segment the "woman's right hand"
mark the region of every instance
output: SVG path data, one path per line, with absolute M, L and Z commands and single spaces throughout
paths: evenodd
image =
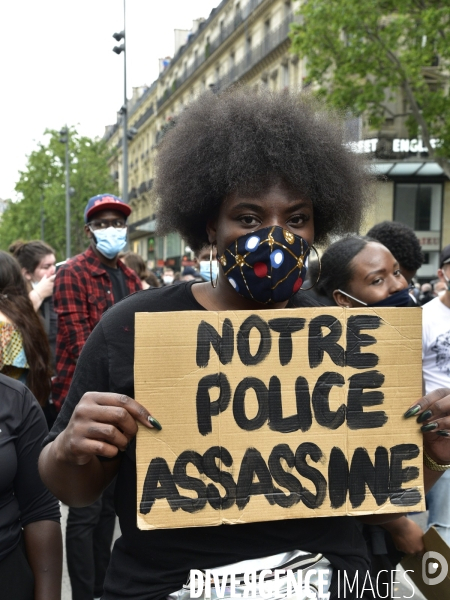
M 54 287 L 54 283 L 56 275 L 49 276 L 48 278 L 45 274 L 40 281 L 35 285 L 34 289 L 38 294 L 42 300 L 52 295 Z
M 143 406 L 130 397 L 116 393 L 86 392 L 77 405 L 66 428 L 56 439 L 58 459 L 77 465 L 86 465 L 95 455 L 110 458 L 116 457 L 119 451 L 124 451 L 137 432 L 138 428 L 137 421 L 150 430 L 161 428 L 158 423 Z

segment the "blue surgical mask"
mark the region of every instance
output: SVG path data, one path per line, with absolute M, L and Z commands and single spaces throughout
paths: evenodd
M 368 304 L 362 301 L 339 289 L 339 292 L 366 307 L 407 307 L 410 301 L 410 297 L 408 288 L 405 288 L 397 292 L 388 296 L 382 300 L 372 304 Z
M 91 229 L 96 245 L 97 250 L 108 259 L 114 259 L 118 254 L 126 246 L 127 231 L 127 227 L 121 228 L 109 227 L 105 229 L 98 229 L 94 231 Z
M 211 281 L 211 270 L 213 277 L 213 281 L 215 281 L 217 277 L 218 273 L 218 265 L 217 260 L 212 260 L 212 262 L 208 261 L 200 261 L 200 267 L 199 271 L 202 278 L 206 281 Z

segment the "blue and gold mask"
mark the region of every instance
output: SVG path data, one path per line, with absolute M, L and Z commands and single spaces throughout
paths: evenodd
M 229 282 L 240 295 L 264 304 L 282 302 L 286 301 L 299 290 L 306 275 L 307 268 L 305 262 L 310 250 L 308 244 L 303 238 L 288 231 L 279 226 L 270 226 L 244 235 L 235 240 L 218 259 L 224 273 Z

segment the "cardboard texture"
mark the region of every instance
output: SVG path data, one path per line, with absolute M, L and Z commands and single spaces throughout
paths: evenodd
M 402 567 L 407 571 L 410 578 L 427 600 L 442 600 L 450 598 L 450 549 L 433 526 L 424 535 L 424 543 L 426 551 L 423 559 L 418 559 L 414 556 L 410 555 L 406 556 L 401 562 Z
M 137 522 L 140 529 L 204 526 L 296 518 L 415 511 L 425 510 L 422 474 L 422 438 L 415 419 L 405 420 L 402 413 L 422 395 L 421 340 L 421 310 L 390 308 L 345 309 L 334 307 L 326 308 L 222 312 L 193 311 L 165 313 L 140 313 L 136 315 L 135 367 L 135 398 L 161 422 L 163 429 L 150 431 L 140 425 L 137 437 Z

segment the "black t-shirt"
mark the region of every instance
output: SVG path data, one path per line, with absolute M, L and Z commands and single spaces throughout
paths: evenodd
M 30 523 L 43 520 L 51 520 L 59 522 L 60 514 L 58 501 L 43 484 L 39 476 L 37 464 L 42 442 L 48 432 L 43 413 L 37 401 L 28 388 L 19 382 L 0 373 L 0 562 L 20 543 L 22 528 Z
M 42 317 L 45 331 L 47 335 L 50 347 L 53 373 L 56 369 L 56 347 L 57 325 L 57 314 L 54 309 L 52 295 L 43 300 L 39 310 Z
M 120 268 L 115 268 L 109 267 L 103 264 L 103 266 L 108 274 L 112 284 L 112 288 L 114 299 L 114 303 L 118 302 L 124 298 L 129 294 L 126 284 L 125 276 L 123 272 Z
M 158 600 L 181 588 L 186 581 L 190 569 L 211 568 L 253 558 L 271 555 L 295 549 L 323 553 L 337 569 L 346 569 L 348 577 L 352 578 L 356 570 L 364 571 L 359 579 L 363 582 L 368 564 L 365 543 L 355 520 L 350 517 L 316 518 L 244 524 L 243 525 L 142 531 L 136 526 L 136 467 L 135 444 L 133 441 L 123 454 L 116 484 L 116 510 L 119 517 L 122 534 L 115 544 L 105 581 L 103 600 Z M 134 396 L 134 377 L 133 373 L 135 312 L 163 312 L 193 310 L 205 310 L 194 298 L 190 283 L 136 292 L 107 311 L 88 339 L 79 358 L 70 390 L 61 412 L 46 442 L 52 441 L 65 428 L 78 401 L 86 391 L 109 391 Z M 337 577 L 333 576 L 331 599 L 338 598 Z M 347 588 L 347 599 L 356 597 L 356 588 L 349 596 Z M 302 301 L 297 298 L 289 304 L 293 306 Z

